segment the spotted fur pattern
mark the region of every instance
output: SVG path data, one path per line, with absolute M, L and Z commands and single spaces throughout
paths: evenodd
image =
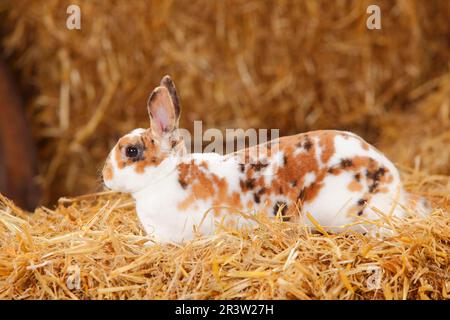
M 111 189 L 131 193 L 136 201 L 137 212 L 145 230 L 159 240 L 180 242 L 193 237 L 195 230 L 205 233 L 212 233 L 218 220 L 225 223 L 238 225 L 249 222 L 236 213 L 237 211 L 251 214 L 262 211 L 271 216 L 279 215 L 285 220 L 312 225 L 304 216 L 307 211 L 323 226 L 327 226 L 333 231 L 341 231 L 343 226 L 350 225 L 359 217 L 378 219 L 377 211 L 401 216 L 405 214 L 404 207 L 409 207 L 426 212 L 421 199 L 414 199 L 403 191 L 398 171 L 392 163 L 378 150 L 353 133 L 338 131 L 315 131 L 282 138 L 265 144 L 224 156 L 212 153 L 200 154 L 186 154 L 179 141 L 170 137 L 155 137 L 151 129 L 138 129 L 119 140 L 108 158 L 103 174 L 105 183 Z M 130 144 L 142 146 L 142 155 L 132 161 L 126 158 L 123 150 Z M 367 225 L 359 225 L 351 228 L 365 232 Z M 263 148 L 268 151 L 262 155 L 257 152 Z

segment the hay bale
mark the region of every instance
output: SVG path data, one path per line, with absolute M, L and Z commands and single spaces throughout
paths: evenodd
M 408 167 L 415 167 L 416 171 L 420 169 L 428 174 L 450 175 L 450 73 L 446 73 L 440 77 L 434 78 L 411 92 L 407 96 L 416 103 L 410 105 L 410 112 L 398 111 L 392 112 L 390 116 L 380 120 L 380 135 L 378 139 L 378 147 L 398 163 Z
M 323 127 L 355 129 L 369 137 L 375 135 L 379 118 L 389 110 L 409 107 L 408 92 L 447 70 L 449 57 L 447 1 L 378 1 L 382 11 L 382 31 L 368 31 L 365 26 L 366 10 L 371 1 L 287 1 L 273 2 L 251 1 L 174 1 L 154 2 L 128 1 L 117 2 L 91 1 L 76 1 L 82 9 L 82 31 L 72 31 L 65 28 L 67 6 L 75 1 L 54 0 L 45 6 L 33 0 L 3 1 L 0 9 L 5 51 L 21 74 L 23 83 L 34 88 L 35 93 L 28 103 L 34 134 L 40 146 L 40 161 L 41 183 L 46 191 L 45 203 L 65 194 L 80 194 L 98 188 L 97 172 L 116 136 L 136 127 L 147 125 L 145 102 L 149 93 L 163 74 L 171 74 L 177 83 L 184 108 L 181 124 L 191 128 L 193 119 L 202 119 L 208 127 L 249 127 L 282 128 L 282 134 Z

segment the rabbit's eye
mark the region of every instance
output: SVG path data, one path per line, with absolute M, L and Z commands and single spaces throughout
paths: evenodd
M 128 158 L 136 158 L 139 154 L 139 149 L 135 146 L 128 146 L 125 151 L 125 153 Z

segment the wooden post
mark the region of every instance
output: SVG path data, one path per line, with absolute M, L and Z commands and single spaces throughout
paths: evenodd
M 35 149 L 28 124 L 26 118 L 23 103 L 17 88 L 3 61 L 0 59 L 0 165 L 0 192 L 25 209 L 32 210 L 38 205 L 40 194 L 38 186 L 36 182 L 37 169 Z

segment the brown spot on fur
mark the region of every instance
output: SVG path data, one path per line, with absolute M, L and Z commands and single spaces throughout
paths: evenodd
M 240 195 L 238 192 L 233 192 L 230 199 L 229 203 L 231 207 L 235 208 L 242 209 L 242 207 Z
M 112 180 L 113 176 L 114 176 L 113 171 L 112 165 L 111 165 L 109 161 L 108 160 L 103 170 L 103 178 L 106 180 Z
M 385 181 L 387 184 L 391 184 L 389 183 L 393 182 L 393 176 L 391 175 L 387 175 L 385 178 Z
M 369 149 L 369 144 L 362 140 L 361 141 L 361 146 L 364 150 L 368 151 Z
M 238 209 L 242 209 L 240 194 L 236 192 L 229 194 L 228 183 L 224 177 L 220 177 L 213 173 L 200 169 L 205 167 L 202 163 L 198 164 L 193 160 L 188 163 L 182 163 L 177 166 L 179 178 L 180 182 L 192 188 L 192 190 L 185 199 L 178 204 L 178 208 L 181 210 L 185 210 L 188 208 L 193 206 L 197 200 L 212 200 L 212 206 L 230 206 Z M 220 213 L 220 209 L 213 209 L 214 214 Z
M 388 193 L 389 191 L 390 190 L 386 187 L 382 187 L 384 188 L 381 188 L 377 191 L 380 193 Z
M 312 199 L 316 198 L 319 192 L 323 185 L 322 181 L 317 183 L 314 183 L 309 186 L 310 187 L 305 188 L 305 191 L 304 202 L 308 202 L 314 200 Z
M 326 164 L 335 153 L 335 149 L 334 144 L 335 134 L 332 132 L 326 132 L 322 134 L 321 134 L 319 143 L 322 150 L 321 155 L 321 161 Z
M 121 138 L 116 146 L 115 153 L 115 157 L 118 168 L 121 169 L 127 166 L 134 165 L 136 173 L 143 173 L 146 167 L 151 166 L 156 166 L 160 164 L 163 158 L 163 157 L 159 148 L 154 142 L 152 143 L 151 133 L 150 129 L 139 135 L 133 136 L 128 136 Z M 141 149 L 142 155 L 140 158 L 132 159 L 125 157 L 125 149 L 130 145 L 136 146 Z
M 183 189 L 186 189 L 187 187 L 187 183 L 180 177 L 178 180 L 179 183 Z
M 362 189 L 362 185 L 356 181 L 351 181 L 353 182 L 350 182 L 348 186 L 347 186 L 350 191 L 354 192 L 361 191 Z

